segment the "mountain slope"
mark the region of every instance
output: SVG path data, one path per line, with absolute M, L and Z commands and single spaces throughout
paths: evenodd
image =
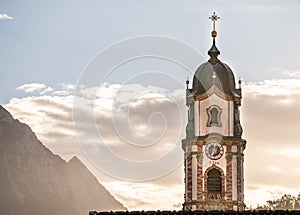
M 45 215 L 60 214 L 87 214 L 91 210 L 103 211 L 112 210 L 126 210 L 126 208 L 120 203 L 104 188 L 81 162 L 78 158 L 74 157 L 68 162 L 55 155 L 42 144 L 28 126 L 16 120 L 0 105 L 0 204 L 1 214 L 37 214 L 41 213 Z

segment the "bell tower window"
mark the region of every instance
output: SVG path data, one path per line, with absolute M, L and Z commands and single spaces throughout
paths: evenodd
M 222 110 L 219 106 L 215 105 L 213 105 L 206 109 L 208 115 L 208 119 L 207 126 L 210 127 L 215 126 L 220 127 L 222 126 L 221 117 Z
M 207 191 L 210 192 L 221 192 L 222 190 L 222 179 L 220 171 L 219 171 L 216 169 L 211 169 L 207 174 Z

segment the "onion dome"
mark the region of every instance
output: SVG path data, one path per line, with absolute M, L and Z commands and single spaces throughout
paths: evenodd
M 221 53 L 216 46 L 215 37 L 218 35 L 214 28 L 212 32 L 213 42 L 212 46 L 208 52 L 210 59 L 206 62 L 199 66 L 194 75 L 193 80 L 193 84 L 190 95 L 194 96 L 202 94 L 207 92 L 210 88 L 214 86 L 218 88 L 218 90 L 229 96 L 240 96 L 240 90 L 235 88 L 235 78 L 233 73 L 229 66 L 219 60 L 217 56 Z M 218 17 L 215 17 L 215 20 L 211 20 L 216 21 Z

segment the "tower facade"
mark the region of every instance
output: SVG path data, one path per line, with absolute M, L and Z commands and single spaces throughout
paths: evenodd
M 236 89 L 234 74 L 229 66 L 219 60 L 217 56 L 221 53 L 216 46 L 215 40 L 217 33 L 215 30 L 215 21 L 219 18 L 214 14 L 210 18 L 213 22 L 214 27 L 212 32 L 213 44 L 211 48 L 208 52 L 210 59 L 201 65 L 196 71 L 193 78 L 192 88 L 189 90 L 189 83 L 187 80 L 186 99 L 186 104 L 188 108 L 188 122 L 186 128 L 186 138 L 182 140 L 182 145 L 185 155 L 184 163 L 185 179 L 185 192 L 183 210 L 244 210 L 245 206 L 244 201 L 244 156 L 243 152 L 246 145 L 246 140 L 242 139 L 242 128 L 240 122 L 240 116 L 239 109 L 241 105 L 242 92 L 241 91 L 241 81 Z

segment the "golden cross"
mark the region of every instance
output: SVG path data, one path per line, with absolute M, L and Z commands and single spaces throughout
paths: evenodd
M 215 22 L 219 19 L 221 18 L 217 16 L 215 12 L 212 13 L 214 14 L 210 15 L 212 16 L 208 18 L 212 20 L 211 21 L 213 22 L 213 31 L 215 31 Z

